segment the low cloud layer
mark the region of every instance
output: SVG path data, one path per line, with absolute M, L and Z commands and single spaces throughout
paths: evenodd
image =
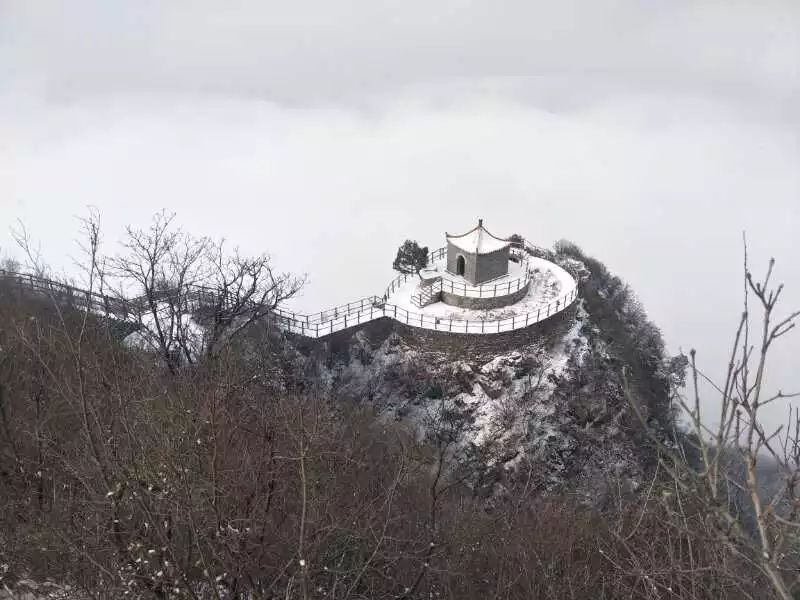
M 128 222 L 141 223 L 162 206 L 174 210 L 192 232 L 226 237 L 253 252 L 270 251 L 282 268 L 309 273 L 310 284 L 297 306 L 312 310 L 379 291 L 389 277 L 394 248 L 408 236 L 437 247 L 445 232 L 469 228 L 479 216 L 498 234 L 520 233 L 543 245 L 562 237 L 573 239 L 631 282 L 674 350 L 696 346 L 712 372 L 720 371 L 741 303 L 741 231 L 747 229 L 756 265 L 775 255 L 788 306 L 800 306 L 800 264 L 796 262 L 800 217 L 800 9 L 795 2 L 664 3 L 628 2 L 524 3 L 403 2 L 331 3 L 136 3 L 74 2 L 63 5 L 0 1 L 0 204 L 4 225 L 23 218 L 57 268 L 69 270 L 77 216 L 90 204 L 101 209 L 110 246 Z M 794 340 L 770 374 L 776 386 L 791 387 L 800 343 Z M 1 228 L 0 249 L 11 247 L 7 227 Z
M 67 95 L 99 92 L 174 91 L 211 92 L 285 100 L 302 104 L 347 99 L 358 101 L 375 92 L 393 93 L 405 86 L 519 77 L 568 82 L 573 93 L 581 83 L 586 102 L 597 92 L 631 88 L 750 96 L 784 104 L 788 110 L 800 84 L 798 72 L 800 6 L 792 0 L 738 1 L 706 3 L 679 1 L 665 3 L 607 0 L 549 2 L 513 1 L 501 3 L 454 0 L 433 3 L 420 1 L 258 2 L 197 0 L 169 2 L 110 2 L 103 0 L 79 0 L 67 3 L 4 0 L 0 5 L 0 73 Z

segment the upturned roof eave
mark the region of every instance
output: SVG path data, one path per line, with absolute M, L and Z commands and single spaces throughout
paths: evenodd
M 509 239 L 496 236 L 490 232 L 483 225 L 481 221 L 480 223 L 465 233 L 460 235 L 455 235 L 445 232 L 446 240 L 452 243 L 461 250 L 468 253 L 477 255 L 482 254 L 489 254 L 500 251 L 512 243 Z M 496 241 L 503 242 L 503 244 L 490 250 L 481 251 L 480 247 L 481 237 L 479 234 L 474 248 L 460 245 L 456 241 L 462 239 L 476 232 L 478 229 L 481 234 L 485 234 Z

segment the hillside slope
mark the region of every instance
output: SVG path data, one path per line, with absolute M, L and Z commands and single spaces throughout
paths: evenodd
M 466 351 L 459 346 L 464 336 L 451 336 L 451 348 L 441 342 L 432 347 L 396 332 L 376 342 L 364 330 L 354 332 L 345 349 L 332 356 L 330 346 L 310 356 L 312 377 L 322 390 L 339 399 L 371 407 L 381 419 L 397 422 L 412 430 L 421 441 L 436 441 L 446 432 L 451 460 L 471 470 L 466 478 L 478 496 L 500 497 L 506 488 L 523 483 L 533 492 L 574 492 L 588 502 L 601 506 L 616 494 L 637 490 L 654 456 L 632 418 L 624 392 L 623 372 L 627 373 L 632 392 L 654 421 L 669 431 L 669 377 L 682 371 L 680 361 L 665 359 L 660 331 L 650 322 L 629 288 L 597 261 L 586 257 L 576 246 L 563 242 L 549 258 L 571 271 L 581 281 L 582 300 L 548 336 L 533 332 L 524 342 L 511 341 L 492 355 Z

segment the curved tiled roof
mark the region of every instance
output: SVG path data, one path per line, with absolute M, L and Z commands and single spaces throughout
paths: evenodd
M 472 254 L 488 254 L 502 249 L 510 245 L 510 241 L 493 235 L 488 230 L 483 227 L 482 219 L 480 219 L 477 226 L 471 230 L 461 235 L 453 235 L 446 233 L 447 240 L 459 249 Z

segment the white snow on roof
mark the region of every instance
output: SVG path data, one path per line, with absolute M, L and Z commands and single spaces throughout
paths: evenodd
M 456 236 L 446 235 L 448 241 L 463 251 L 475 254 L 488 254 L 502 249 L 509 245 L 509 241 L 498 238 L 490 233 L 480 224 L 472 230 L 460 236 Z

